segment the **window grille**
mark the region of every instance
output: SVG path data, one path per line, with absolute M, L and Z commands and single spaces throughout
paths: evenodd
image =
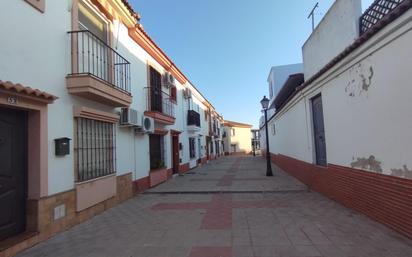
M 76 118 L 75 148 L 75 152 L 77 175 L 77 181 L 81 182 L 116 173 L 115 172 L 116 162 L 115 154 L 116 150 L 116 141 L 114 129 L 114 125 L 111 123 L 83 118 Z
M 196 157 L 195 144 L 195 138 L 189 138 L 189 147 L 190 157 L 191 159 Z

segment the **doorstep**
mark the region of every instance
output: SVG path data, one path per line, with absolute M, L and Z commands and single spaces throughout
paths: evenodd
M 5 250 L 15 246 L 29 239 L 38 235 L 40 234 L 38 232 L 34 232 L 28 231 L 15 236 L 0 241 L 0 253 Z
M 163 169 L 150 170 L 149 175 L 149 177 L 150 187 L 154 187 L 168 180 L 168 172 L 167 168 L 163 168 Z

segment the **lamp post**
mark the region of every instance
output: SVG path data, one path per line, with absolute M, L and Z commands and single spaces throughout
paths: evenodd
M 264 97 L 261 101 L 261 104 L 264 111 L 265 117 L 265 123 L 266 141 L 266 155 L 267 167 L 266 176 L 273 176 L 273 172 L 272 172 L 270 156 L 269 142 L 268 123 L 267 116 L 267 112 L 269 104 L 269 100 L 265 95 Z
M 253 134 L 252 144 L 253 150 L 253 156 L 256 156 L 255 148 L 255 144 L 256 142 Z

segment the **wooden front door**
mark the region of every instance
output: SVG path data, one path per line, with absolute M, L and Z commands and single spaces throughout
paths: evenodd
M 173 174 L 177 174 L 179 171 L 180 158 L 179 153 L 179 135 L 177 134 L 172 134 L 172 146 L 173 168 Z
M 322 103 L 322 99 L 321 95 L 319 95 L 312 99 L 312 107 L 313 123 L 314 137 L 314 141 L 316 157 L 316 164 L 318 165 L 327 166 L 326 145 L 325 136 L 324 123 L 323 108 Z
M 27 156 L 26 152 L 27 130 L 27 116 L 26 112 L 9 109 L 0 108 L 0 240 L 19 234 L 25 230 L 25 221 L 26 217 L 25 212 L 26 198 Z

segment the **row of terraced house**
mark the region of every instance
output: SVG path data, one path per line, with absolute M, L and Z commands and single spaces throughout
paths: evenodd
M 11 256 L 17 252 L 87 219 L 129 198 L 135 194 L 166 181 L 175 174 L 180 174 L 223 155 L 226 148 L 223 141 L 224 120 L 214 107 L 155 43 L 143 29 L 139 16 L 126 0 L 9 0 L 0 2 L 0 139 L 0 256 Z
M 269 85 L 270 105 L 268 112 L 268 139 L 265 138 L 266 125 L 262 117 L 260 122 L 261 130 L 261 144 L 263 148 L 268 140 L 272 162 L 313 189 L 348 207 L 352 208 L 388 226 L 408 237 L 412 237 L 412 211 L 411 207 L 412 185 L 412 121 L 411 117 L 412 103 L 412 54 L 410 50 L 412 43 L 412 0 L 377 0 L 363 13 L 360 0 L 336 0 L 330 9 L 302 47 L 303 64 L 286 65 L 273 67 L 268 78 Z

